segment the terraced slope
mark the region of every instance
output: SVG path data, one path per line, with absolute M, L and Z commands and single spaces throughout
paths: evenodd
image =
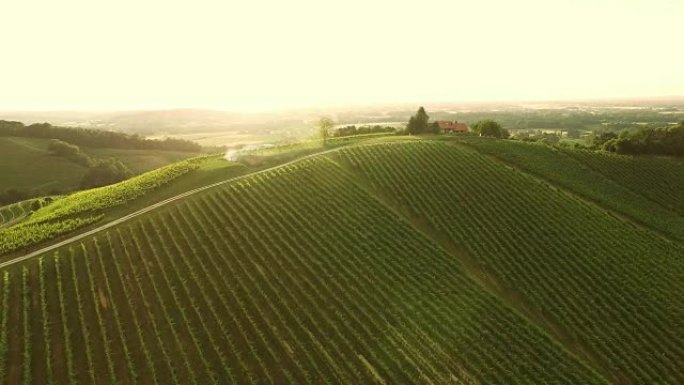
M 465 142 L 479 151 L 497 158 L 508 164 L 528 172 L 602 206 L 617 214 L 623 215 L 636 222 L 674 239 L 684 242 L 684 216 L 671 208 L 677 205 L 678 200 L 684 199 L 684 168 L 684 164 L 679 168 L 675 167 L 671 160 L 645 157 L 634 158 L 582 151 L 559 150 L 542 144 L 480 138 L 468 138 Z M 635 181 L 622 180 L 621 175 L 630 174 L 634 172 L 638 173 L 638 185 L 634 189 L 632 185 Z M 665 205 L 658 203 L 658 197 L 663 194 L 667 196 Z M 631 168 L 630 163 L 639 164 L 638 169 Z M 601 168 L 594 169 L 594 162 Z M 624 161 L 619 164 L 616 160 Z M 620 179 L 624 184 L 618 183 Z
M 404 212 L 416 222 L 423 222 L 446 247 L 461 249 L 472 274 L 511 304 L 527 314 L 559 341 L 615 383 L 684 383 L 684 249 L 646 230 L 629 225 L 598 207 L 514 170 L 474 150 L 452 144 L 423 142 L 344 150 L 341 158 L 356 174 L 365 178 L 386 201 Z
M 0 324 L 0 378 L 13 385 L 39 379 L 52 383 L 197 384 L 225 383 L 332 384 L 593 384 L 606 383 L 602 377 L 469 278 L 459 261 L 359 187 L 344 171 L 326 158 L 317 158 L 262 174 L 192 197 L 57 252 L 3 271 Z

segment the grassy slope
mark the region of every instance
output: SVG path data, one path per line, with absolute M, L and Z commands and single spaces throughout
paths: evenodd
M 618 184 L 610 175 L 606 176 L 578 159 L 597 159 L 597 163 L 604 161 L 608 162 L 623 158 L 600 154 L 560 150 L 541 144 L 499 140 L 484 138 L 469 138 L 462 141 L 482 152 L 544 179 L 553 184 L 573 192 L 614 212 L 628 217 L 633 220 L 671 238 L 684 242 L 684 216 L 679 213 L 648 198 L 655 191 L 661 190 L 663 186 L 669 186 L 664 193 L 669 196 L 671 202 L 676 201 L 678 196 L 684 197 L 684 185 L 677 186 L 677 180 L 684 180 L 684 165 L 679 170 L 679 175 L 664 175 L 663 170 L 670 170 L 673 174 L 677 168 L 671 167 L 668 160 L 643 157 L 632 159 L 640 166 L 638 172 L 644 177 L 653 179 L 650 188 L 634 189 L 630 183 Z M 620 170 L 634 171 L 627 163 L 617 166 L 614 171 L 621 175 Z M 680 187 L 678 195 L 673 191 Z
M 174 151 L 122 149 L 92 148 L 83 148 L 82 150 L 89 155 L 98 158 L 107 158 L 111 157 L 119 159 L 136 174 L 138 174 L 159 168 L 165 165 L 195 156 L 198 154 L 178 151 Z
M 45 194 L 52 190 L 64 191 L 77 188 L 87 169 L 63 158 L 52 156 L 47 149 L 49 139 L 17 138 L 0 137 L 0 191 L 12 188 L 31 191 L 40 194 Z
M 170 383 L 228 383 L 245 384 L 261 382 L 374 384 L 447 383 L 474 384 L 605 383 L 600 377 L 466 276 L 460 263 L 356 185 L 339 167 L 323 157 L 248 178 L 220 189 L 211 190 L 155 212 L 43 258 L 6 270 L 10 319 L 23 327 L 9 341 L 10 352 L 2 361 L 8 369 L 30 366 L 30 373 L 40 373 L 60 384 L 70 377 L 86 384 L 94 373 L 107 382 Z M 22 313 L 23 304 L 37 304 L 35 315 L 27 319 Z M 34 342 L 34 348 L 22 355 L 26 335 Z M 26 269 L 26 296 L 15 295 L 22 292 L 22 268 Z M 46 311 L 41 311 L 41 294 L 50 298 Z M 17 371 L 8 377 L 19 381 L 23 376 Z
M 29 191 L 34 194 L 47 194 L 51 191 L 67 192 L 78 188 L 81 180 L 87 171 L 86 167 L 79 165 L 64 158 L 51 155 L 48 149 L 50 139 L 4 137 L 0 137 L 0 184 L 0 190 L 15 188 Z M 94 149 L 82 147 L 82 151 L 97 158 L 112 157 L 119 159 L 137 174 L 149 171 L 197 154 L 172 151 L 146 150 L 106 149 Z
M 469 266 L 472 276 L 528 315 L 571 350 L 616 382 L 657 383 L 681 383 L 684 379 L 684 347 L 681 331 L 684 326 L 684 249 L 657 236 L 649 231 L 628 225 L 597 206 L 567 194 L 469 149 L 444 143 L 406 143 L 399 145 L 345 151 L 343 159 L 355 173 L 367 179 L 383 198 L 418 223 L 424 223 L 445 248 L 452 250 Z

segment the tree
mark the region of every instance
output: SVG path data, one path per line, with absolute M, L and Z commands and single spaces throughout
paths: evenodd
M 485 120 L 481 120 L 476 123 L 472 126 L 472 130 L 477 133 L 481 136 L 493 137 L 498 138 L 508 138 L 509 134 L 507 130 L 503 129 L 499 123 L 492 120 L 487 119 Z
M 132 171 L 119 160 L 112 158 L 97 162 L 99 163 L 90 168 L 88 172 L 83 178 L 81 182 L 81 188 L 89 188 L 98 187 L 115 183 L 129 178 L 133 175 Z
M 325 145 L 330 133 L 330 129 L 332 129 L 334 125 L 334 121 L 331 119 L 326 117 L 322 117 L 319 121 L 318 125 L 320 137 L 322 138 L 323 142 L 324 146 Z
M 426 112 L 422 105 L 418 110 L 416 114 L 410 117 L 409 121 L 407 125 L 407 130 L 409 134 L 415 134 L 426 133 L 430 131 L 428 123 L 429 117 Z

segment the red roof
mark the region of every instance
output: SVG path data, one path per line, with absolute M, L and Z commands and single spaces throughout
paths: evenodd
M 465 132 L 468 130 L 468 126 L 464 123 L 459 123 L 455 121 L 451 122 L 452 121 L 437 121 L 438 125 L 440 129 L 447 131 L 458 132 Z

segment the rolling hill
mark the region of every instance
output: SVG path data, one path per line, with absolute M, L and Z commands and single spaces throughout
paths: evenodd
M 683 383 L 684 379 L 684 247 L 673 233 L 666 233 L 642 215 L 659 202 L 626 177 L 592 188 L 568 188 L 582 183 L 573 155 L 517 148 L 517 157 L 492 156 L 510 144 L 498 141 L 486 148 L 470 143 L 434 140 L 377 141 L 349 146 L 243 176 L 177 200 L 38 257 L 3 267 L 0 291 L 0 377 L 8 384 L 40 382 L 54 383 L 193 384 L 322 384 L 590 384 Z M 537 157 L 563 164 L 550 173 L 540 168 Z M 626 210 L 613 203 L 625 196 L 631 197 Z
M 47 194 L 52 191 L 67 191 L 78 187 L 80 181 L 87 171 L 86 167 L 70 161 L 64 158 L 52 156 L 48 149 L 49 139 L 44 139 L 5 137 L 0 137 L 0 171 L 0 190 L 3 191 L 10 188 L 15 188 L 21 190 L 30 190 L 38 194 Z
M 88 168 L 65 158 L 52 155 L 48 147 L 51 139 L 14 137 L 0 137 L 0 186 L 0 192 L 12 188 L 28 192 L 34 196 L 69 192 L 77 189 Z M 120 160 L 137 174 L 152 170 L 173 162 L 197 155 L 193 153 L 161 150 L 138 150 L 95 148 L 82 147 L 83 152 L 97 159 L 106 158 L 116 158 Z

